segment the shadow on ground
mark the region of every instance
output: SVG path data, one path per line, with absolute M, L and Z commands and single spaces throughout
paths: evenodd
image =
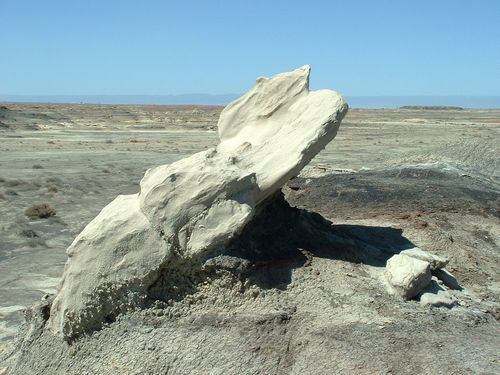
M 352 225 L 336 225 L 317 213 L 290 206 L 280 192 L 260 211 L 239 237 L 232 242 L 222 256 L 233 260 L 225 264 L 235 264 L 241 268 L 241 264 L 247 263 L 248 277 L 260 287 L 285 289 L 291 281 L 292 269 L 300 267 L 307 267 L 314 257 L 357 263 L 361 263 L 377 267 L 384 267 L 389 257 L 415 245 L 402 235 L 402 229 L 387 227 Z

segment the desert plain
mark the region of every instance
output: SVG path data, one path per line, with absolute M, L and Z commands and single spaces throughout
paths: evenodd
M 282 321 L 271 315 L 268 332 L 262 333 L 262 343 L 249 349 L 249 357 L 276 361 L 276 373 L 307 373 L 307 359 L 323 351 L 324 368 L 341 373 L 471 373 L 494 374 L 500 372 L 500 220 L 500 109 L 356 109 L 349 110 L 336 137 L 297 178 L 290 181 L 283 189 L 287 200 L 292 206 L 318 214 L 332 223 L 333 228 L 352 240 L 352 245 L 313 252 L 305 249 L 306 261 L 298 264 L 279 263 L 265 266 L 278 277 L 267 282 L 254 304 L 276 310 Z M 23 320 L 23 310 L 47 294 L 56 293 L 67 257 L 65 251 L 74 238 L 116 195 L 135 193 L 145 171 L 152 166 L 167 164 L 217 144 L 217 121 L 222 107 L 202 106 L 123 106 L 76 104 L 27 104 L 5 103 L 0 105 L 0 369 L 9 367 L 15 359 L 16 335 Z M 418 300 L 403 301 L 388 293 L 383 280 L 383 253 L 405 249 L 410 244 L 450 260 L 447 268 L 456 278 L 461 287 L 451 292 L 456 300 L 454 307 L 423 306 Z M 131 354 L 130 372 L 142 364 L 147 375 L 147 355 L 158 355 L 160 348 L 142 347 Z M 244 326 L 248 321 L 239 322 L 237 313 L 233 321 L 195 320 L 197 332 L 219 325 Z M 38 204 L 48 204 L 55 214 L 44 217 L 28 216 L 26 210 Z M 112 361 L 90 364 L 89 373 L 106 372 Z M 355 247 L 356 241 L 373 245 L 374 255 Z M 293 329 L 294 321 L 304 323 L 310 314 L 310 326 Z M 188 357 L 187 349 L 177 353 L 178 362 Z M 78 353 L 89 351 L 83 339 Z M 300 338 L 288 332 L 306 332 Z M 270 242 L 280 240 L 270 232 Z M 195 307 L 193 311 L 200 316 L 203 312 Z M 274 234 L 282 236 L 279 225 Z M 109 330 L 119 330 L 120 322 Z

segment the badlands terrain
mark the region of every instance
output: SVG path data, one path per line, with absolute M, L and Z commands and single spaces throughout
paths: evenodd
M 60 373 L 70 373 L 75 362 L 89 374 L 157 374 L 150 364 L 160 357 L 173 364 L 162 373 L 201 374 L 200 367 L 214 374 L 253 374 L 266 367 L 276 374 L 335 373 L 369 374 L 376 373 L 413 374 L 417 373 L 500 374 L 500 271 L 500 224 L 499 220 L 500 198 L 500 110 L 410 109 L 350 109 L 341 125 L 337 137 L 296 177 L 282 189 L 289 204 L 297 209 L 274 207 L 282 221 L 265 224 L 269 230 L 258 238 L 276 249 L 271 258 L 256 259 L 258 281 L 251 287 L 223 277 L 208 285 L 201 284 L 167 308 L 160 305 L 116 321 L 92 336 L 103 336 L 97 341 L 88 336 L 58 350 L 72 352 L 60 358 Z M 103 106 L 97 105 L 1 104 L 0 113 L 0 373 L 14 364 L 19 343 L 15 336 L 24 319 L 23 310 L 45 296 L 56 292 L 66 259 L 65 250 L 81 230 L 117 195 L 138 192 L 140 180 L 149 167 L 170 163 L 218 144 L 216 125 L 222 107 L 184 106 Z M 383 276 L 386 261 L 392 254 L 415 246 L 450 260 L 447 268 L 456 278 L 460 287 L 450 291 L 456 302 L 452 308 L 425 306 L 417 300 L 404 301 L 388 293 Z M 299 215 L 321 230 L 317 237 L 295 238 L 284 229 L 296 229 Z M 31 206 L 45 204 L 46 218 L 29 215 Z M 283 248 L 289 237 L 301 245 L 299 253 Z M 42 373 L 51 356 L 41 354 L 38 373 Z M 85 364 L 86 358 L 97 352 L 103 354 Z M 330 242 L 317 239 L 323 236 L 337 238 Z

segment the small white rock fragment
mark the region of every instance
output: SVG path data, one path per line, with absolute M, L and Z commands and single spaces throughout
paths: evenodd
M 423 290 L 420 296 L 420 305 L 425 306 L 444 307 L 451 308 L 457 303 L 457 299 L 453 296 L 442 286 L 440 282 L 436 277 L 432 277 L 432 279 L 428 286 Z
M 387 263 L 385 272 L 385 276 L 393 291 L 405 299 L 410 299 L 418 295 L 429 283 L 432 277 L 430 270 L 430 263 L 419 259 L 402 254 L 391 256 Z
M 417 259 L 428 262 L 430 265 L 431 270 L 435 270 L 443 268 L 448 264 L 449 260 L 423 250 L 417 247 L 411 248 L 413 249 L 404 250 L 400 253 L 411 257 Z

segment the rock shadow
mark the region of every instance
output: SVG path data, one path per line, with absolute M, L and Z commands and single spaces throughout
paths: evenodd
M 150 301 L 180 301 L 187 295 L 195 293 L 199 284 L 218 275 L 221 271 L 231 273 L 235 278 L 247 280 L 263 289 L 271 289 L 275 288 L 285 290 L 291 282 L 293 269 L 310 266 L 314 258 L 323 258 L 360 264 L 365 264 L 377 267 L 384 267 L 388 259 L 395 254 L 416 246 L 402 235 L 402 230 L 397 228 L 341 224 L 337 226 L 316 212 L 290 206 L 280 191 L 262 205 L 251 222 L 246 226 L 243 232 L 222 249 L 216 249 L 210 256 L 194 261 L 176 259 L 166 266 L 165 270 L 159 272 L 159 277 L 148 290 Z
M 229 269 L 231 264 L 258 286 L 265 289 L 273 288 L 286 289 L 291 280 L 292 269 L 309 266 L 314 257 L 371 265 L 377 267 L 384 267 L 389 258 L 403 250 L 416 246 L 402 235 L 402 229 L 387 227 L 377 227 L 357 225 L 336 225 L 317 213 L 290 206 L 280 191 L 268 201 L 247 226 L 241 235 L 234 239 L 218 258 Z M 244 272 L 240 271 L 243 266 Z

